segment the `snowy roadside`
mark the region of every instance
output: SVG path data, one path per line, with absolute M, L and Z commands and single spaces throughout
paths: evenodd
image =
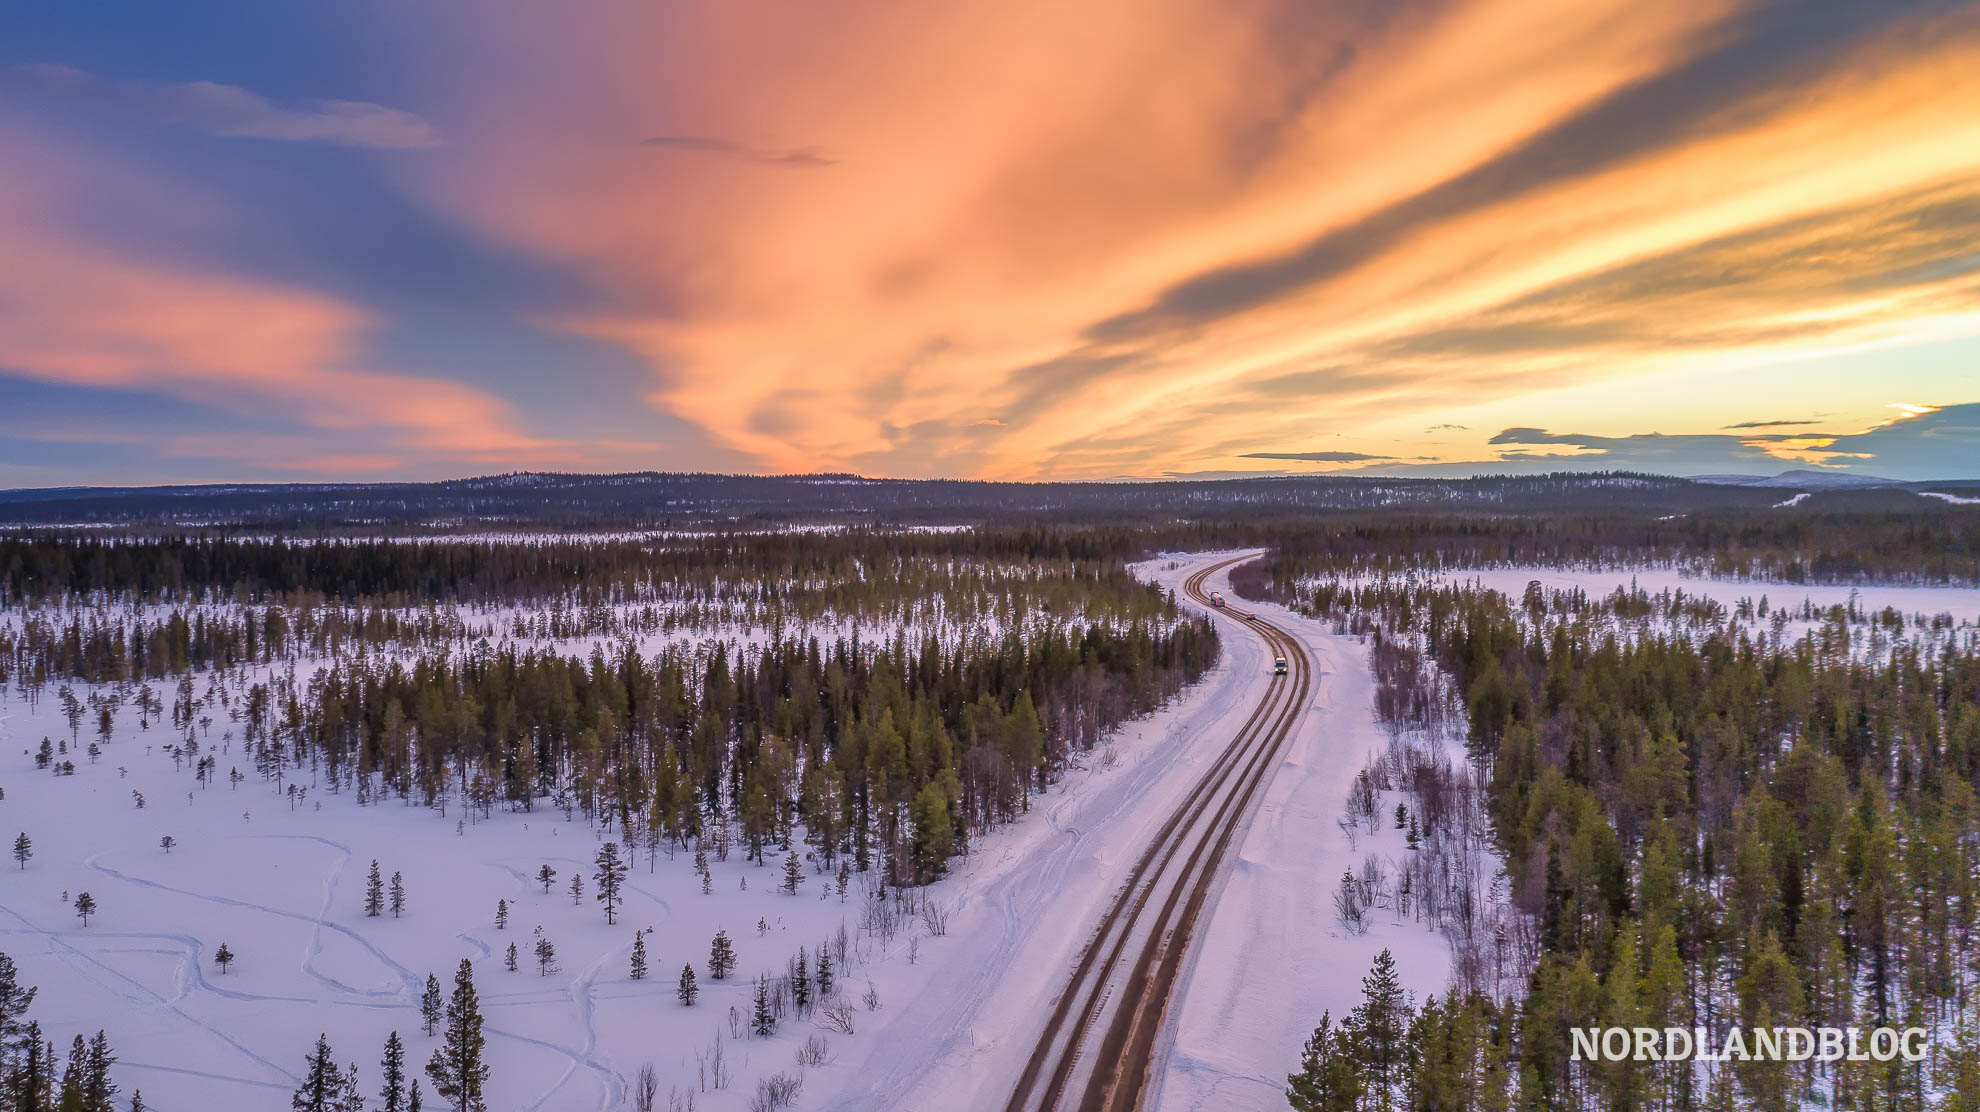
M 1150 1106 L 1162 1110 L 1282 1110 L 1286 1075 L 1298 1066 L 1300 1047 L 1325 1009 L 1340 1017 L 1361 1001 L 1361 981 L 1379 950 L 1392 950 L 1405 988 L 1418 998 L 1446 990 L 1451 951 L 1443 937 L 1419 923 L 1376 914 L 1365 934 L 1351 934 L 1338 924 L 1332 901 L 1339 877 L 1372 853 L 1399 858 L 1406 852 L 1401 836 L 1390 829 L 1352 841 L 1337 825 L 1356 775 L 1389 741 L 1374 713 L 1374 685 L 1364 644 L 1281 606 L 1241 603 L 1299 639 L 1313 652 L 1318 679 L 1315 701 L 1257 810 L 1215 895 L 1206 923 L 1193 941 L 1152 1072 Z

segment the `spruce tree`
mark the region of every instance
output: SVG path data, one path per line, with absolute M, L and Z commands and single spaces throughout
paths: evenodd
M 23 871 L 27 862 L 33 855 L 33 842 L 27 833 L 23 831 L 16 838 L 13 848 L 13 856 Z
M 499 899 L 495 918 L 495 922 L 497 930 L 505 930 L 509 916 L 508 906 L 505 898 Z
M 398 1033 L 395 1029 L 389 1034 L 384 1046 L 381 1062 L 382 1085 L 379 1095 L 382 1103 L 380 1112 L 404 1112 L 405 1086 L 405 1067 L 404 1045 Z
M 1392 953 L 1385 948 L 1375 958 L 1369 975 L 1363 979 L 1364 1001 L 1355 1011 L 1347 1026 L 1352 1026 L 1359 1059 L 1367 1068 L 1369 1085 L 1380 1101 L 1387 1101 L 1383 1094 L 1400 1082 L 1407 1053 L 1406 1045 L 1411 1006 L 1400 984 Z
M 539 966 L 539 976 L 546 976 L 556 968 L 555 961 L 555 946 L 546 934 L 538 938 L 534 948 L 534 954 Z
M 807 953 L 801 946 L 792 970 L 790 984 L 793 1001 L 797 1014 L 801 1017 L 807 1013 L 810 1005 L 812 984 L 807 965 Z
M 85 1112 L 84 1090 L 88 1071 L 88 1049 L 84 1036 L 76 1034 L 62 1074 L 58 1108 L 60 1112 Z
M 223 975 L 227 973 L 235 956 L 227 944 L 223 942 L 216 948 L 213 959 Z
M 1354 1049 L 1344 1029 L 1334 1027 L 1330 1014 L 1324 1012 L 1320 1023 L 1304 1045 L 1300 1073 L 1288 1076 L 1287 1101 L 1296 1112 L 1355 1112 L 1363 1092 L 1362 1080 L 1354 1062 Z
M 770 1005 L 767 981 L 764 977 L 759 976 L 755 992 L 750 1029 L 759 1037 L 767 1037 L 775 1031 L 775 1020 Z
M 717 980 L 725 980 L 735 967 L 737 959 L 732 943 L 724 930 L 718 929 L 711 943 L 711 949 L 708 964 L 711 978 Z
M 422 1091 L 420 1079 L 415 1076 L 411 1081 L 408 1091 L 408 1096 L 406 1112 L 422 1112 Z
M 834 972 L 829 944 L 821 947 L 817 963 L 816 984 L 817 993 L 820 1000 L 828 999 L 834 988 Z
M 802 882 L 802 875 L 797 853 L 793 850 L 785 855 L 784 868 L 784 875 L 782 887 L 787 894 L 795 896 Z
M 364 909 L 366 917 L 380 917 L 384 907 L 384 884 L 379 861 L 373 858 L 368 873 L 364 903 Z
M 391 878 L 390 891 L 390 907 L 393 917 L 397 918 L 401 916 L 405 906 L 405 891 L 401 874 L 395 871 Z
M 640 931 L 636 933 L 630 961 L 630 978 L 636 980 L 643 979 L 647 976 L 648 970 L 646 945 L 644 940 L 645 932 Z
M 574 906 L 581 906 L 583 886 L 583 879 L 582 874 L 574 873 L 571 878 L 568 890 L 572 894 Z
M 507 947 L 505 958 L 505 965 L 508 972 L 518 972 L 519 962 L 518 948 L 516 943 L 512 942 Z
M 335 1064 L 326 1034 L 320 1033 L 314 1048 L 307 1058 L 303 1080 L 293 1095 L 291 1107 L 294 1112 L 337 1112 L 346 1084 L 342 1070 Z
M 544 893 L 549 894 L 558 871 L 546 863 L 541 866 L 537 875 L 537 880 L 542 884 Z
M 698 988 L 695 974 L 690 963 L 684 965 L 677 987 L 677 997 L 683 1006 L 694 1006 L 698 993 Z
M 363 1112 L 365 1099 L 360 1087 L 359 1073 L 356 1063 L 351 1063 L 346 1068 L 343 1080 L 344 1084 L 335 1107 L 336 1112 Z
M 87 1062 L 83 1092 L 85 1109 L 89 1112 L 112 1112 L 112 1099 L 119 1090 L 110 1078 L 110 1067 L 118 1060 L 110 1050 L 105 1032 L 100 1028 L 88 1044 Z
M 471 961 L 464 958 L 457 969 L 454 992 L 447 1006 L 444 1045 L 434 1053 L 426 1068 L 426 1075 L 434 1082 L 436 1094 L 449 1100 L 455 1112 L 485 1112 L 486 1106 L 483 1091 L 490 1069 L 483 1059 L 485 1044 L 483 1022 L 473 981 Z
M 436 976 L 430 973 L 425 986 L 421 1001 L 422 1026 L 426 1036 L 432 1037 L 438 1029 L 443 1017 L 444 999 L 441 988 Z
M 622 885 L 627 872 L 627 865 L 620 855 L 619 844 L 614 841 L 607 841 L 599 850 L 594 862 L 597 867 L 593 877 L 597 884 L 595 899 L 603 904 L 609 925 L 615 924 L 615 914 L 621 899 Z

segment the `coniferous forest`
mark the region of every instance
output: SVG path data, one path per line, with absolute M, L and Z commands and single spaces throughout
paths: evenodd
M 1730 1108 L 1969 1109 L 1980 1096 L 1980 866 L 1980 638 L 1940 618 L 1846 607 L 1792 613 L 1747 605 L 1735 610 L 1695 595 L 1619 591 L 1606 598 L 1530 585 L 1521 597 L 1404 574 L 1412 531 L 1400 526 L 1377 538 L 1358 576 L 1350 538 L 1285 551 L 1247 578 L 1251 594 L 1277 596 L 1372 641 L 1382 712 L 1401 733 L 1443 725 L 1461 741 L 1468 776 L 1426 766 L 1370 770 L 1426 822 L 1423 853 L 1434 850 L 1452 789 L 1471 795 L 1506 875 L 1513 917 L 1469 920 L 1487 930 L 1447 993 L 1407 1001 L 1385 960 L 1369 972 L 1361 1007 L 1323 1016 L 1289 1082 L 1295 1109 L 1631 1109 Z M 1703 1029 L 1711 1040 L 1729 1028 L 1888 1026 L 1929 1030 L 1934 1051 L 1925 1061 L 1571 1061 L 1571 1028 L 1594 1026 Z M 1450 540 L 1444 526 L 1414 535 L 1433 549 Z M 1765 541 L 1792 554 L 1791 536 Z M 1942 566 L 1928 555 L 1914 571 Z

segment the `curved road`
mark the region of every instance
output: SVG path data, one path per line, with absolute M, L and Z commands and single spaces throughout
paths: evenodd
M 1129 1112 L 1142 1107 L 1152 1053 L 1191 934 L 1220 868 L 1310 702 L 1313 670 L 1306 649 L 1283 631 L 1252 614 L 1228 608 L 1220 612 L 1247 627 L 1289 662 L 1289 675 L 1272 679 L 1263 699 L 1143 852 L 1072 972 L 1007 1104 L 1008 1112 L 1078 1109 L 1082 1112 Z M 1183 593 L 1206 608 L 1212 605 L 1203 584 L 1209 576 L 1249 557 L 1238 557 L 1200 569 L 1185 580 Z

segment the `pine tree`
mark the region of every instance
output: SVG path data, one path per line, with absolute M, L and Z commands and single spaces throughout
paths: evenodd
M 645 931 L 636 932 L 635 941 L 631 952 L 630 971 L 630 977 L 635 980 L 644 979 L 648 973 L 646 947 L 644 939 Z
M 542 884 L 544 893 L 548 895 L 558 871 L 546 863 L 541 866 L 537 875 L 537 880 Z
M 302 1082 L 293 1095 L 291 1105 L 293 1112 L 337 1112 L 346 1084 L 342 1070 L 335 1064 L 326 1034 L 320 1033 L 314 1048 L 306 1060 L 306 1071 Z
M 435 975 L 429 974 L 421 1000 L 422 1027 L 426 1036 L 431 1037 L 435 1035 L 442 1020 L 444 1001 L 440 984 Z
M 518 972 L 519 958 L 517 943 L 511 942 L 507 948 L 505 958 L 505 966 L 508 972 Z
M 96 913 L 97 905 L 91 894 L 85 891 L 78 894 L 74 902 L 75 913 L 82 919 L 84 927 L 87 927 L 89 916 Z
M 823 1001 L 829 998 L 834 988 L 834 974 L 830 946 L 821 946 L 817 963 L 816 984 L 818 998 Z
M 797 1014 L 801 1017 L 808 1012 L 811 999 L 811 990 L 812 984 L 807 965 L 807 953 L 801 946 L 792 970 L 790 983 L 792 998 Z
M 712 876 L 705 847 L 697 840 L 693 863 L 695 872 L 701 878 L 702 890 L 704 895 L 712 893 Z
M 16 838 L 13 848 L 13 856 L 23 871 L 27 862 L 33 855 L 33 843 L 27 832 L 21 832 Z
M 751 1030 L 759 1037 L 767 1037 L 775 1031 L 775 1021 L 770 1004 L 767 980 L 759 975 L 754 998 L 751 1022 Z
M 408 1093 L 407 1112 L 422 1112 L 422 1093 L 421 1082 L 418 1077 L 414 1077 L 411 1081 Z
M 213 956 L 213 960 L 220 969 L 223 975 L 227 973 L 235 956 L 227 944 L 223 942 L 216 949 Z
M 405 904 L 405 891 L 401 874 L 395 871 L 391 878 L 390 891 L 390 909 L 394 918 L 401 917 Z
M 787 894 L 795 896 L 802 882 L 802 875 L 797 853 L 793 851 L 785 854 L 784 869 L 784 875 L 782 887 Z
M 595 899 L 603 904 L 609 925 L 615 924 L 615 914 L 621 899 L 622 885 L 627 872 L 627 865 L 620 855 L 619 844 L 614 841 L 607 841 L 599 850 L 594 862 L 597 868 L 594 877 L 597 884 Z
M 147 1112 L 147 1108 L 142 1099 L 141 1091 L 134 1089 L 128 1112 Z
M 498 900 L 495 922 L 497 930 L 505 930 L 509 916 L 508 906 L 505 898 Z
M 583 885 L 583 879 L 582 874 L 572 874 L 568 890 L 572 894 L 574 906 L 581 905 Z
M 381 1062 L 382 1086 L 379 1095 L 382 1103 L 381 1112 L 404 1112 L 405 1063 L 404 1044 L 395 1029 L 389 1034 L 384 1046 Z
M 371 863 L 367 879 L 364 909 L 366 917 L 380 917 L 384 907 L 384 884 L 379 861 L 375 858 Z
M 698 988 L 695 974 L 690 963 L 684 965 L 677 987 L 677 997 L 683 1006 L 693 1006 L 698 994 Z
M 457 970 L 453 995 L 447 1006 L 444 1046 L 436 1051 L 426 1067 L 426 1075 L 434 1082 L 436 1094 L 449 1100 L 456 1112 L 486 1112 L 483 1091 L 490 1070 L 483 1058 L 485 1043 L 483 1023 L 473 982 L 471 961 L 463 958 Z
M 539 966 L 539 976 L 546 976 L 555 969 L 555 948 L 548 935 L 539 936 L 534 948 L 534 954 Z
M 160 838 L 159 846 L 168 856 L 176 844 L 176 839 L 170 835 L 165 835 Z
M 712 940 L 708 965 L 711 978 L 717 980 L 725 980 L 735 967 L 737 959 L 733 946 L 725 930 L 718 930 Z

